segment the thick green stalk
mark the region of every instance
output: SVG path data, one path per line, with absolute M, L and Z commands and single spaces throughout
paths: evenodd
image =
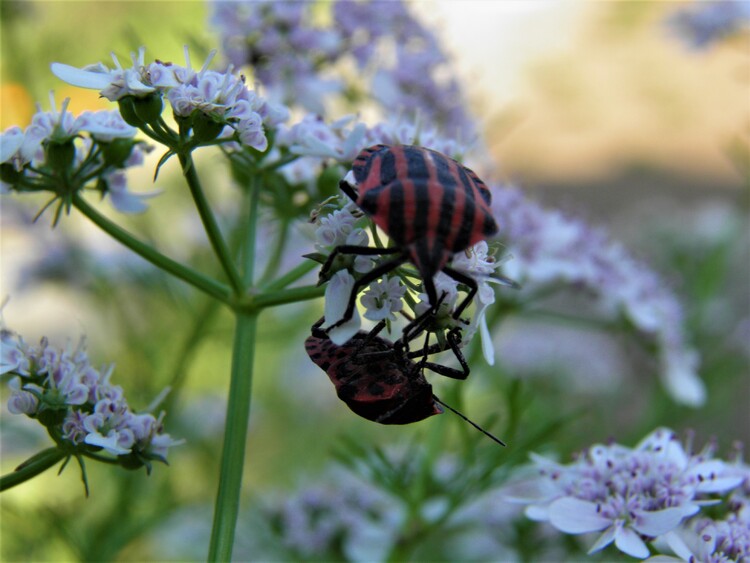
M 27 481 L 52 467 L 63 459 L 68 455 L 56 447 L 52 447 L 42 451 L 31 458 L 22 464 L 13 472 L 5 475 L 0 478 L 0 492 Z
M 250 408 L 254 355 L 257 327 L 257 314 L 245 315 L 238 312 L 234 345 L 231 378 L 228 401 L 218 492 L 216 502 L 208 561 L 231 561 L 235 529 L 238 515 Z
M 72 199 L 74 206 L 100 228 L 119 242 L 154 265 L 163 270 L 186 282 L 214 298 L 224 303 L 228 302 L 231 292 L 227 286 L 173 260 L 162 254 L 149 245 L 142 242 L 125 230 L 101 214 L 88 204 L 77 192 Z
M 243 287 L 242 279 L 237 269 L 227 244 L 222 235 L 218 224 L 202 188 L 191 155 L 180 154 L 179 158 L 183 171 L 184 176 L 189 187 L 195 204 L 200 216 L 211 245 L 235 293 L 241 294 Z
M 237 324 L 234 343 L 232 367 L 220 475 L 208 561 L 231 561 L 232 550 L 240 503 L 242 476 L 245 460 L 245 449 L 250 412 L 254 356 L 257 331 L 257 316 L 261 309 L 255 309 L 248 312 L 236 311 Z M 243 287 L 252 287 L 255 267 L 255 251 L 257 232 L 259 181 L 255 179 L 251 188 L 242 261 L 243 269 Z

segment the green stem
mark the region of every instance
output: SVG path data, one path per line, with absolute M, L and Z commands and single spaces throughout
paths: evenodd
M 243 286 L 241 277 L 233 261 L 228 247 L 222 235 L 217 222 L 202 188 L 193 162 L 190 154 L 179 154 L 179 158 L 185 179 L 188 184 L 197 209 L 213 249 L 217 256 L 235 294 L 241 294 Z
M 38 475 L 57 464 L 68 455 L 56 447 L 52 447 L 40 452 L 22 464 L 11 473 L 0 477 L 0 492 L 22 483 Z
M 285 288 L 292 283 L 298 280 L 311 271 L 320 266 L 318 263 L 311 260 L 306 260 L 282 276 L 262 287 L 266 290 L 277 290 Z
M 231 378 L 225 427 L 225 432 L 218 489 L 208 561 L 230 561 L 238 513 L 250 408 L 253 367 L 257 326 L 257 314 L 246 315 L 238 313 L 234 345 Z
M 251 401 L 253 366 L 257 331 L 258 309 L 248 312 L 236 311 L 237 324 L 235 335 L 231 376 L 220 474 L 208 561 L 230 561 L 238 515 Z M 252 287 L 254 271 L 260 181 L 254 178 L 250 193 L 249 208 L 243 257 L 244 274 L 242 282 L 248 287 Z
M 122 228 L 102 215 L 87 203 L 77 192 L 72 199 L 74 206 L 100 228 L 119 242 L 157 267 L 188 283 L 198 289 L 224 303 L 228 303 L 230 291 L 227 286 L 173 260 L 162 254 L 149 245 L 142 242 Z
M 325 287 L 313 286 L 302 286 L 304 287 L 286 289 L 262 293 L 253 297 L 247 305 L 237 307 L 251 310 L 256 310 L 286 304 L 318 298 L 323 296 L 325 292 Z

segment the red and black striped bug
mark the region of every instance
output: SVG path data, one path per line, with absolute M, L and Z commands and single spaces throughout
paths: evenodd
M 332 264 L 338 254 L 389 255 L 395 256 L 355 281 L 344 316 L 330 327 L 340 325 L 352 318 L 357 295 L 364 287 L 407 261 L 414 263 L 422 278 L 426 294 L 433 309 L 437 306 L 438 296 L 433 280 L 434 275 L 442 271 L 468 288 L 468 295 L 455 309 L 453 317 L 458 318 L 478 290 L 476 280 L 446 265 L 453 255 L 496 233 L 498 228 L 490 209 L 491 195 L 489 189 L 475 173 L 458 162 L 436 151 L 418 146 L 389 146 L 380 144 L 362 150 L 354 161 L 352 168 L 357 190 L 344 179 L 339 183 L 340 189 L 350 198 L 388 235 L 395 245 L 389 249 L 347 245 L 338 246 L 329 256 L 321 271 L 320 281 L 327 281 Z
M 320 327 L 324 323 L 322 319 L 312 326 L 312 333 L 305 343 L 306 351 L 313 362 L 326 372 L 336 389 L 338 397 L 355 413 L 366 419 L 386 425 L 397 425 L 413 423 L 443 412 L 442 406 L 450 410 L 501 445 L 505 444 L 435 396 L 431 385 L 424 376 L 423 367 L 446 376 L 464 380 L 469 373 L 460 351 L 456 352 L 462 364 L 462 371 L 426 361 L 427 356 L 443 350 L 437 344 L 422 351 L 408 353 L 403 345 L 397 345 L 376 335 L 385 324 L 380 322 L 371 332 L 359 331 L 346 343 L 340 346 L 334 344 Z M 424 355 L 423 359 L 416 364 L 411 358 Z
M 443 412 L 439 404 L 435 402 L 432 387 L 426 380 L 418 365 L 395 351 L 393 343 L 374 334 L 360 331 L 343 345 L 337 347 L 320 327 L 322 319 L 312 327 L 312 333 L 305 343 L 306 350 L 310 358 L 327 373 L 335 387 L 338 396 L 353 412 L 366 419 L 383 424 L 406 424 L 419 421 Z

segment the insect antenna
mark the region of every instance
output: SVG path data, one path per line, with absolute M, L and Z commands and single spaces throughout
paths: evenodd
M 475 423 L 467 417 L 452 407 L 447 404 L 443 402 L 437 397 L 433 394 L 433 399 L 439 404 L 446 408 L 458 416 L 478 430 L 500 445 L 505 447 L 506 445 L 504 442 L 493 435 Z

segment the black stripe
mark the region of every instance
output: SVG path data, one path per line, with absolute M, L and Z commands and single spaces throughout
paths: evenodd
M 375 156 L 381 149 L 386 148 L 385 145 L 375 145 L 362 150 L 353 162 L 352 169 L 357 183 L 361 184 L 366 179 L 370 172 Z
M 452 251 L 458 252 L 467 248 L 469 244 L 474 227 L 474 219 L 476 204 L 474 197 L 471 180 L 467 174 L 464 167 L 459 165 L 458 172 L 461 182 L 459 189 L 465 190 L 466 196 L 462 219 L 460 225 L 459 232 L 454 239 Z
M 452 226 L 452 216 L 454 212 L 456 191 L 457 187 L 455 178 L 451 172 L 451 164 L 449 159 L 440 153 L 434 153 L 433 163 L 435 162 L 437 182 L 442 186 L 443 190 L 440 206 L 441 212 L 437 227 L 437 232 L 434 233 L 435 239 L 432 243 L 432 255 L 434 263 L 438 263 L 442 257 L 443 250 L 446 243 L 451 234 Z
M 413 191 L 413 195 L 416 205 L 416 216 L 403 218 L 405 221 L 409 221 L 413 223 L 413 231 L 417 239 L 427 236 L 429 209 L 429 199 L 430 195 L 425 180 L 428 176 L 427 167 L 423 151 L 418 149 L 410 149 L 405 152 L 407 164 L 407 176 L 412 179 Z M 420 256 L 420 260 L 423 261 L 429 256 Z
M 389 150 L 385 150 L 379 153 L 375 158 L 381 158 L 380 173 L 380 185 L 385 186 L 397 179 L 397 172 L 395 162 L 395 157 L 393 152 L 394 148 Z

